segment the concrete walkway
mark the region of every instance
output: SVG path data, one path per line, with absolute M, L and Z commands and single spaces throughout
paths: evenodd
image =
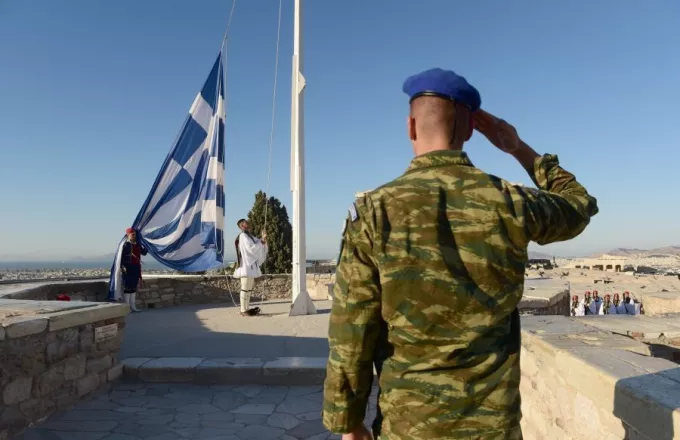
M 321 422 L 322 386 L 304 387 L 286 387 L 226 386 L 203 387 L 173 384 L 136 384 L 118 384 L 108 392 L 80 404 L 70 412 L 54 415 L 38 427 L 30 429 L 14 440 L 172 440 L 188 439 L 211 440 L 293 440 L 297 439 L 318 440 L 340 439 L 340 435 L 333 435 L 324 428 Z M 373 395 L 365 423 L 369 426 L 375 416 L 375 395 Z
M 261 304 L 262 315 L 254 317 L 242 317 L 232 304 L 210 305 L 190 305 L 146 311 L 128 315 L 126 322 L 125 337 L 119 359 L 135 357 L 202 357 L 206 358 L 241 357 L 269 359 L 300 356 L 323 357 L 328 356 L 328 319 L 332 301 L 315 301 L 318 312 L 316 315 L 289 317 L 290 301 L 275 300 Z

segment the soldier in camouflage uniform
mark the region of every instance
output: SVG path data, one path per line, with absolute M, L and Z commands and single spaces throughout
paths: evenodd
M 373 378 L 373 363 L 380 365 L 380 407 L 384 419 L 377 422 L 380 440 L 520 439 L 520 319 L 517 307 L 522 296 L 528 242 L 545 244 L 573 238 L 581 233 L 598 210 L 596 200 L 561 166 L 555 155 L 539 155 L 519 138 L 513 126 L 479 109 L 481 102 L 478 92 L 455 72 L 432 69 L 407 79 L 403 90 L 411 97 L 408 130 L 416 156 L 403 176 L 358 198 L 351 206 L 343 235 L 329 328 L 330 351 L 324 388 L 323 423 L 330 431 L 343 434 L 344 440 L 372 438 L 363 422 Z M 514 185 L 474 167 L 461 147 L 472 136 L 473 126 L 498 148 L 518 159 L 539 189 Z

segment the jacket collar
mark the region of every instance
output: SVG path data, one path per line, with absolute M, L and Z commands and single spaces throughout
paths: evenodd
M 474 166 L 465 152 L 458 150 L 447 150 L 445 151 L 436 151 L 428 153 L 415 157 L 411 162 L 406 172 L 432 167 L 453 165 Z

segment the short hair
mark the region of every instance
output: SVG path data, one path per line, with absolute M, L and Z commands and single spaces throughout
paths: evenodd
M 469 121 L 458 120 L 464 118 L 464 113 L 458 111 L 468 107 L 463 105 L 458 106 L 454 101 L 436 96 L 421 96 L 410 102 L 410 114 L 416 121 L 418 131 L 422 134 L 425 138 L 444 134 L 448 136 L 452 144 L 462 133 L 456 133 L 457 125 L 461 125 L 463 130 L 467 128 Z
M 239 219 L 237 222 L 237 226 L 240 227 L 241 225 L 241 223 L 245 222 L 248 220 L 241 218 L 243 219 Z

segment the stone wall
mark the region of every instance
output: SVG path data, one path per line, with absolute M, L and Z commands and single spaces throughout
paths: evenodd
M 117 357 L 122 340 L 125 323 L 124 317 L 129 311 L 127 307 L 113 304 L 97 305 L 57 304 L 58 311 L 45 313 L 40 303 L 31 304 L 26 300 L 14 307 L 10 301 L 5 301 L 2 308 L 16 308 L 15 316 L 2 319 L 0 330 L 0 440 L 7 440 L 32 424 L 41 422 L 54 412 L 68 409 L 77 402 L 105 386 L 122 375 L 122 365 Z M 117 334 L 113 337 L 96 343 L 95 328 L 112 324 L 117 327 Z
M 232 303 L 232 296 L 235 303 L 239 303 L 240 279 L 222 276 L 181 275 L 182 276 L 147 276 L 138 288 L 137 307 L 144 308 L 159 308 L 183 304 Z M 106 302 L 108 293 L 108 281 L 99 281 L 42 283 L 35 285 L 28 285 L 24 288 L 3 297 L 8 299 L 53 300 L 60 294 L 67 294 L 74 301 Z M 252 300 L 291 299 L 292 279 L 288 273 L 279 275 L 266 275 L 255 280 Z M 307 286 L 311 295 L 318 285 L 325 285 L 334 279 L 334 275 L 322 274 L 310 274 L 307 278 Z
M 155 308 L 186 304 L 229 303 L 233 301 L 239 304 L 240 280 L 221 276 L 209 276 L 201 277 L 191 276 L 189 277 L 162 277 L 145 280 L 142 287 L 138 289 L 137 302 L 138 307 Z M 252 300 L 259 301 L 259 300 L 282 299 L 291 297 L 291 275 L 266 275 L 255 280 Z
M 536 298 L 525 294 L 518 307 L 522 315 L 551 315 L 570 316 L 570 294 L 568 290 L 558 293 L 551 297 L 547 298 Z
M 106 301 L 108 290 L 108 283 L 103 281 L 74 281 L 70 282 L 58 281 L 53 282 L 44 282 L 33 285 L 27 284 L 25 289 L 3 296 L 3 298 L 12 299 L 19 299 L 45 301 L 51 301 L 56 299 L 57 295 L 64 293 L 70 296 L 72 300 L 99 302 Z
M 653 357 L 649 346 L 626 336 L 604 331 L 573 318 L 528 316 L 522 318 L 521 387 L 524 438 L 533 440 L 554 439 L 596 439 L 665 440 L 680 438 L 680 370 L 676 364 L 667 360 Z

